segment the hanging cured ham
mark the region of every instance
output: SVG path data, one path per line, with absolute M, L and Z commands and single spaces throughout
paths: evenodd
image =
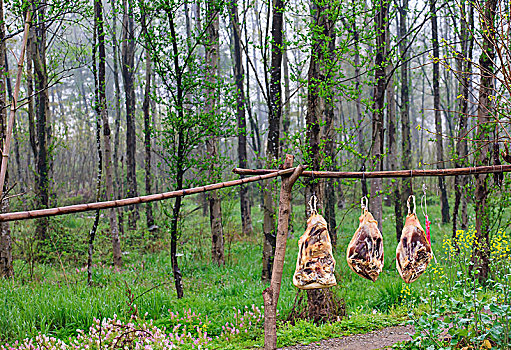
M 300 289 L 315 289 L 331 287 L 336 285 L 336 281 L 334 273 L 336 262 L 332 253 L 332 246 L 325 219 L 314 210 L 313 213 L 307 221 L 307 229 L 298 241 L 299 249 L 295 272 L 293 278 L 293 284 Z
M 415 212 L 415 196 L 410 196 L 408 200 L 408 213 L 402 233 L 401 238 L 396 250 L 396 265 L 400 275 L 406 283 L 413 283 L 425 271 L 432 257 L 431 245 L 427 238 L 426 234 L 419 221 Z M 410 199 L 413 199 L 414 205 L 414 209 L 412 213 L 410 210 Z
M 362 214 L 359 219 L 360 223 L 347 249 L 347 260 L 348 264 L 353 271 L 360 276 L 375 282 L 383 268 L 384 262 L 383 237 L 378 228 L 378 224 L 371 213 L 367 210 L 367 199 L 365 196 L 362 200 Z M 364 204 L 364 198 L 366 203 Z

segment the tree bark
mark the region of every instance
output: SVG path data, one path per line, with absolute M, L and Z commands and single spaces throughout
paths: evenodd
M 37 204 L 39 208 L 48 208 L 49 204 L 50 184 L 50 157 L 49 148 L 51 137 L 51 127 L 48 122 L 49 116 L 48 78 L 46 63 L 46 29 L 45 14 L 47 5 L 43 5 L 38 2 L 32 2 L 33 20 L 33 31 L 31 31 L 30 43 L 34 73 L 35 105 L 34 111 L 35 117 L 35 131 L 34 135 L 36 166 L 36 182 Z M 36 221 L 36 238 L 41 247 L 46 245 L 48 237 L 47 233 L 48 221 L 45 217 Z
M 151 123 L 151 113 L 150 109 L 152 81 L 151 80 L 152 75 L 151 56 L 149 45 L 147 45 L 145 55 L 146 70 L 145 73 L 145 83 L 143 107 L 144 121 L 144 141 L 145 159 L 144 163 L 145 169 L 145 190 L 146 194 L 152 194 L 152 182 L 153 180 L 151 163 L 151 149 L 152 145 L 151 140 L 151 134 L 152 130 Z M 153 230 L 154 222 L 153 208 L 152 203 L 147 203 L 145 208 L 146 210 L 146 222 L 148 229 Z M 144 36 L 148 36 L 145 10 L 142 10 L 141 18 L 142 30 Z
M 384 139 L 384 130 L 383 125 L 384 119 L 386 75 L 385 73 L 386 57 L 387 24 L 388 4 L 387 0 L 377 0 L 374 4 L 377 10 L 375 20 L 376 29 L 377 33 L 376 37 L 375 76 L 375 82 L 373 98 L 372 135 L 373 144 L 371 149 L 372 165 L 372 169 L 377 171 L 383 169 Z M 371 179 L 371 191 L 369 204 L 371 212 L 378 223 L 379 230 L 382 230 L 382 199 L 381 195 L 382 187 L 382 179 Z
M 127 193 L 128 197 L 135 197 L 138 195 L 136 174 L 136 124 L 135 105 L 136 101 L 135 90 L 135 67 L 134 62 L 135 50 L 135 46 L 133 9 L 130 1 L 124 0 L 123 5 L 122 48 L 121 47 L 122 63 L 122 76 L 124 85 L 126 105 L 126 157 L 127 179 Z M 131 207 L 128 220 L 130 229 L 135 230 L 139 216 L 137 207 Z
M 412 159 L 410 117 L 409 77 L 408 76 L 409 68 L 407 51 L 408 47 L 407 33 L 408 29 L 407 24 L 407 19 L 409 0 L 403 0 L 399 9 L 400 17 L 399 34 L 400 46 L 399 44 L 401 71 L 401 122 L 402 146 L 402 169 L 412 169 Z M 401 204 L 406 202 L 412 193 L 412 187 L 411 178 L 406 178 L 402 180 L 402 191 L 400 203 L 395 202 L 396 221 L 398 220 L 398 214 L 400 222 L 396 222 L 396 235 L 398 243 L 401 236 L 403 225 L 401 209 Z M 396 187 L 395 197 L 399 191 Z
M 331 73 L 333 68 L 331 62 L 335 62 L 335 21 L 331 18 L 330 5 L 312 0 L 312 16 L 313 20 L 311 34 L 312 39 L 311 60 L 308 73 L 308 89 L 306 123 L 307 153 L 303 158 L 308 162 L 310 170 L 320 170 L 326 166 L 331 166 L 334 151 L 333 138 L 334 134 L 333 123 L 333 87 L 328 85 L 332 77 Z M 335 246 L 337 241 L 335 213 L 335 200 L 333 186 L 333 178 L 327 181 L 328 185 L 323 185 L 318 179 L 308 178 L 305 194 L 305 203 L 309 202 L 311 196 L 316 195 L 318 199 L 318 211 L 325 205 L 325 214 L 332 245 Z M 326 305 L 322 290 L 307 290 L 307 301 L 310 319 L 318 320 L 322 319 Z M 306 217 L 310 216 L 309 207 L 306 205 Z M 328 188 L 329 192 L 324 191 Z
M 398 161 L 397 156 L 398 152 L 397 137 L 397 119 L 395 95 L 393 77 L 390 75 L 387 90 L 387 108 L 388 132 L 387 139 L 388 137 L 389 160 L 390 170 L 393 171 L 398 170 Z M 402 208 L 401 190 L 400 192 L 401 185 L 400 181 L 395 179 L 390 179 L 390 185 L 391 193 L 389 196 L 394 204 L 395 220 L 396 233 L 397 241 L 399 242 L 403 227 L 403 220 L 401 206 Z M 386 68 L 389 72 L 394 68 L 390 65 Z
M 240 30 L 238 14 L 237 0 L 231 0 L 230 7 L 230 18 L 232 30 L 234 53 L 234 66 L 233 66 L 236 89 L 236 106 L 238 134 L 238 163 L 240 167 L 247 167 L 247 130 L 245 109 L 245 98 L 243 82 L 244 70 L 243 72 L 241 45 Z M 251 215 L 251 208 L 248 196 L 248 185 L 240 185 L 240 203 L 242 227 L 242 231 L 244 235 L 252 235 L 253 231 Z
M 276 317 L 277 307 L 281 286 L 285 256 L 288 233 L 289 222 L 291 201 L 291 190 L 293 185 L 303 170 L 303 166 L 298 166 L 290 176 L 283 176 L 282 181 L 280 194 L 279 209 L 278 226 L 277 230 L 275 258 L 273 268 L 270 286 L 263 291 L 265 322 L 264 321 L 265 339 L 265 350 L 272 350 L 276 349 L 277 336 L 276 331 Z M 293 155 L 286 155 L 283 168 L 286 169 L 292 167 L 293 163 Z
M 93 37 L 92 60 L 93 64 L 92 68 L 94 79 L 94 110 L 96 113 L 95 123 L 96 129 L 96 146 L 98 158 L 97 163 L 96 190 L 96 201 L 101 200 L 101 184 L 103 169 L 103 157 L 101 145 L 101 125 L 103 114 L 103 110 L 106 106 L 101 104 L 101 90 L 105 91 L 104 53 L 104 34 L 103 29 L 99 30 L 99 25 L 102 25 L 102 7 L 101 0 L 94 0 L 94 16 Z M 94 243 L 99 223 L 100 215 L 100 209 L 96 210 L 93 225 L 89 233 L 87 268 L 87 282 L 88 286 L 92 286 L 92 268 L 94 247 Z M 103 47 L 103 58 L 99 53 L 99 65 L 97 50 L 101 51 L 101 44 Z M 103 43 L 98 43 L 98 36 L 102 34 Z M 98 70 L 101 71 L 98 75 Z
M 182 202 L 182 197 L 177 197 L 174 204 L 172 214 L 170 230 L 171 240 L 171 262 L 176 290 L 178 299 L 183 298 L 184 294 L 182 281 L 182 277 L 177 258 L 178 224 Z M 182 72 L 179 62 L 179 51 L 177 42 L 178 38 L 175 28 L 173 13 L 168 9 L 166 9 L 169 22 L 169 27 L 171 35 L 174 70 L 176 73 L 176 96 L 178 120 L 184 121 L 184 103 L 185 95 L 181 72 Z M 182 190 L 185 171 L 184 157 L 185 153 L 184 126 L 178 125 L 177 129 L 176 142 L 177 153 L 175 178 L 176 184 L 176 190 Z
M 436 0 L 430 0 L 431 23 L 432 27 L 432 41 L 434 62 L 433 63 L 433 76 L 432 80 L 433 86 L 434 108 L 435 118 L 436 144 L 437 169 L 444 169 L 445 165 L 443 161 L 443 135 L 442 120 L 440 108 L 439 66 L 439 54 L 438 29 L 436 9 Z M 438 180 L 439 184 L 442 218 L 442 223 L 447 223 L 450 221 L 449 206 L 444 177 L 439 177 Z
M 343 191 L 340 187 L 336 189 L 336 179 L 330 179 L 325 182 L 325 217 L 327 221 L 328 230 L 333 248 L 337 249 L 337 225 L 335 209 L 337 204 L 336 193 L 339 189 L 341 196 Z M 325 147 L 326 167 L 334 169 L 338 166 L 335 157 L 335 146 L 334 141 L 336 138 L 336 131 L 334 125 L 334 121 L 335 115 L 333 106 L 327 104 L 325 114 L 325 124 L 324 129 L 325 141 Z
M 3 0 L 0 0 L 0 72 L 2 72 L 2 76 L 0 78 L 0 148 L 3 149 L 5 140 L 7 136 L 7 107 L 6 82 L 5 78 L 8 73 L 6 69 L 6 55 L 5 34 L 4 9 Z M 10 230 L 10 226 L 8 222 L 2 222 L 0 225 L 0 277 L 13 277 L 14 273 L 13 269 L 12 248 L 12 240 Z M 0 202 L 0 211 L 4 213 L 9 211 L 9 202 L 7 199 Z M 8 190 L 8 173 L 6 173 L 5 180 L 2 191 L 3 194 Z
M 219 66 L 219 10 L 214 1 L 208 1 L 207 6 L 207 21 L 208 25 L 206 31 L 208 40 L 205 46 L 205 57 L 207 77 L 209 81 L 209 87 L 206 92 L 207 100 L 205 108 L 205 112 L 212 116 L 216 114 L 217 92 L 217 77 L 219 73 L 218 64 Z M 211 239 L 212 244 L 211 249 L 212 261 L 218 265 L 225 265 L 224 252 L 224 243 L 222 221 L 221 200 L 216 190 L 208 194 L 210 213 Z M 218 175 L 217 164 L 219 163 L 218 150 L 218 139 L 215 134 L 211 134 L 206 141 L 206 145 L 209 158 L 209 180 L 213 182 L 218 179 Z
M 280 127 L 282 115 L 282 99 L 281 76 L 283 33 L 283 17 L 285 4 L 283 0 L 276 0 L 272 2 L 272 27 L 271 31 L 272 35 L 270 75 L 268 113 L 268 129 L 266 159 L 267 157 L 266 167 L 272 167 L 276 166 L 279 158 L 280 140 Z M 264 214 L 263 229 L 264 233 L 263 252 L 263 258 L 262 281 L 269 282 L 271 277 L 275 247 L 275 211 L 273 199 L 273 181 L 266 181 L 263 187 L 264 189 Z
M 107 107 L 106 90 L 106 58 L 105 35 L 103 23 L 103 9 L 102 0 L 95 0 L 94 4 L 95 14 L 95 20 L 97 23 L 97 30 L 99 61 L 98 74 L 98 112 L 102 120 L 103 132 L 104 164 L 106 192 L 107 201 L 115 199 L 113 182 L 112 165 L 111 130 L 110 128 Z M 111 238 L 112 242 L 113 262 L 116 267 L 122 267 L 122 253 L 120 243 L 116 213 L 115 208 L 108 211 Z
M 354 54 L 355 76 L 355 88 L 357 97 L 355 101 L 356 112 L 358 125 L 357 130 L 357 139 L 358 151 L 361 157 L 361 163 L 360 170 L 365 171 L 366 166 L 365 164 L 366 160 L 364 157 L 366 151 L 365 148 L 363 128 L 364 120 L 364 115 L 362 112 L 362 95 L 360 71 L 360 36 L 356 21 L 353 21 L 352 26 L 353 38 L 355 50 Z M 367 181 L 363 178 L 361 182 L 362 195 L 365 196 L 367 195 Z M 355 16 L 355 11 L 352 15 Z
M 468 120 L 470 92 L 470 78 L 472 70 L 472 63 L 474 36 L 470 33 L 473 33 L 474 17 L 474 8 L 471 3 L 461 3 L 461 26 L 460 30 L 461 44 L 461 51 L 458 55 L 457 60 L 458 81 L 459 83 L 458 90 L 459 100 L 458 109 L 459 113 L 458 122 L 458 138 L 455 147 L 455 166 L 460 167 L 464 166 L 468 163 L 466 157 L 468 153 L 468 144 L 466 139 L 467 135 Z M 463 190 L 468 180 L 466 176 L 456 176 L 454 181 L 455 193 L 455 198 L 453 210 L 453 239 L 456 235 L 458 227 L 458 217 L 460 204 L 462 208 L 462 218 L 461 229 L 466 230 L 466 204 L 467 200 Z M 468 6 L 468 23 L 467 20 L 467 11 L 466 6 Z
M 334 150 L 333 102 L 334 98 L 333 86 L 329 86 L 333 68 L 331 62 L 335 61 L 335 22 L 331 19 L 330 6 L 312 0 L 312 16 L 313 20 L 311 33 L 312 39 L 311 60 L 308 73 L 308 89 L 307 102 L 306 125 L 307 154 L 303 155 L 311 170 L 320 170 L 326 166 L 330 168 L 333 162 Z M 336 242 L 335 199 L 330 195 L 334 194 L 332 180 L 328 187 L 332 190 L 329 194 L 329 200 L 325 199 L 324 188 L 318 180 L 312 178 L 307 181 L 305 200 L 306 204 L 314 193 L 318 199 L 318 211 L 322 208 L 323 203 L 330 207 L 325 211 L 326 219 L 333 244 Z M 306 206 L 307 216 L 311 215 Z
M 477 132 L 477 139 L 482 140 L 477 144 L 478 148 L 476 156 L 476 161 L 478 165 L 489 165 L 492 159 L 490 145 L 486 140 L 492 139 L 492 135 L 495 131 L 495 124 L 492 120 L 491 116 L 493 112 L 493 105 L 490 98 L 494 90 L 494 68 L 493 64 L 495 56 L 494 39 L 495 41 L 495 32 L 494 25 L 498 0 L 487 0 L 484 5 L 482 26 L 483 37 L 482 52 L 479 60 L 480 72 L 480 84 L 478 101 Z M 488 193 L 487 182 L 489 176 L 484 174 L 474 176 L 476 180 L 475 197 L 476 223 L 476 241 L 473 249 L 471 270 L 475 269 L 479 281 L 483 282 L 487 280 L 489 272 L 489 216 L 487 208 L 487 197 Z
M 113 157 L 113 162 L 114 176 L 116 184 L 116 194 L 117 198 L 124 197 L 124 183 L 121 178 L 119 170 L 120 133 L 121 115 L 121 98 L 119 78 L 119 47 L 117 39 L 117 15 L 116 2 L 115 0 L 111 0 L 112 16 L 112 39 L 113 61 L 114 94 L 115 121 L 114 122 L 115 130 Z M 123 210 L 117 210 L 119 231 L 121 235 L 124 233 L 123 216 Z

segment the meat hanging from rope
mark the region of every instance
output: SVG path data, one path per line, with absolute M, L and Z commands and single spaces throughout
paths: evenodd
M 432 257 L 431 245 L 427 238 L 426 234 L 419 221 L 415 212 L 415 196 L 410 196 L 408 200 L 408 213 L 401 237 L 396 250 L 396 266 L 399 273 L 403 280 L 407 283 L 413 283 L 425 271 Z M 412 213 L 410 210 L 410 199 L 413 199 L 414 205 L 414 209 Z
M 383 268 L 384 262 L 383 237 L 378 228 L 378 224 L 371 213 L 367 209 L 367 197 L 362 199 L 362 208 L 363 212 L 359 219 L 360 224 L 348 246 L 347 251 L 347 262 L 351 269 L 357 274 L 362 277 L 375 282 Z M 366 204 L 363 203 L 364 199 L 366 200 Z
M 334 273 L 336 261 L 333 256 L 331 242 L 327 228 L 326 220 L 314 211 L 307 221 L 307 229 L 298 241 L 299 249 L 295 272 L 293 278 L 293 284 L 300 289 L 315 289 L 331 287 L 336 285 L 336 281 Z

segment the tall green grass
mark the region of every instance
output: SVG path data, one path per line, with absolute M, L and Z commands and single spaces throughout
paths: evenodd
M 224 218 L 226 266 L 219 267 L 210 262 L 209 220 L 198 211 L 193 211 L 197 205 L 193 200 L 186 200 L 180 227 L 179 260 L 184 278 L 185 298 L 176 299 L 168 248 L 168 238 L 165 220 L 160 221 L 160 230 L 156 237 L 141 229 L 122 238 L 125 262 L 123 270 L 119 272 L 107 267 L 111 258 L 109 250 L 110 246 L 106 221 L 102 221 L 98 235 L 93 278 L 94 286 L 86 287 L 86 272 L 81 270 L 85 259 L 85 244 L 92 218 L 77 215 L 59 219 L 52 223 L 60 229 L 54 231 L 54 240 L 60 250 L 51 264 L 35 265 L 33 269 L 28 267 L 27 253 L 22 250 L 29 242 L 32 223 L 18 223 L 14 229 L 17 259 L 15 266 L 17 274 L 14 280 L 0 280 L 0 342 L 32 337 L 39 332 L 64 337 L 75 334 L 77 329 L 87 329 L 94 318 L 117 316 L 128 318 L 133 307 L 129 302 L 133 298 L 139 315 L 157 320 L 165 320 L 169 310 L 180 311 L 186 308 L 207 315 L 213 326 L 213 334 L 220 331 L 222 325 L 233 320 L 233 309 L 253 305 L 262 305 L 262 291 L 266 286 L 260 281 L 262 262 L 262 213 L 256 206 L 253 211 L 254 237 L 240 237 L 241 226 L 237 201 L 233 199 L 224 201 Z M 395 267 L 395 249 L 397 244 L 394 226 L 393 208 L 384 207 L 383 231 L 385 255 L 385 267 L 380 277 L 374 284 L 352 273 L 347 265 L 345 255 L 347 245 L 358 226 L 360 210 L 357 205 L 353 210 L 338 211 L 338 245 L 336 253 L 338 284 L 336 291 L 346 300 L 348 312 L 371 313 L 375 310 L 389 311 L 400 305 L 401 280 Z M 294 207 L 293 223 L 294 231 L 288 241 L 279 310 L 283 319 L 292 307 L 296 293 L 292 280 L 297 252 L 297 242 L 305 227 L 305 207 L 297 203 Z M 429 209 L 432 228 L 433 249 L 439 249 L 444 234 L 450 234 L 451 225 L 440 225 L 440 207 L 431 205 Z M 429 278 L 425 275 L 410 287 L 419 295 Z

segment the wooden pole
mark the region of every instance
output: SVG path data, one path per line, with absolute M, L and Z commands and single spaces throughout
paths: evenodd
M 395 178 L 418 177 L 441 176 L 471 175 L 480 174 L 511 172 L 511 165 L 497 165 L 493 166 L 485 166 L 458 168 L 422 170 L 379 171 L 369 172 L 347 172 L 325 171 L 303 171 L 302 176 L 320 178 Z M 248 169 L 234 168 L 233 172 L 240 175 L 255 175 L 268 174 L 277 171 L 272 169 Z
M 284 175 L 292 174 L 295 169 L 291 168 L 274 172 L 267 174 L 261 175 L 235 180 L 182 190 L 123 199 L 101 202 L 74 205 L 62 207 L 36 210 L 19 212 L 0 214 L 0 222 L 17 220 L 21 220 L 60 215 L 101 209 L 105 209 L 163 200 L 171 198 L 205 192 L 238 185 L 251 182 L 260 181 L 266 179 Z
M 31 18 L 30 11 L 27 10 L 24 33 L 20 55 L 18 61 L 18 67 L 13 98 L 11 102 L 10 111 L 7 127 L 7 132 L 5 136 L 5 140 L 4 147 L 2 151 L 2 158 L 0 170 L 0 198 L 2 198 L 6 175 L 9 155 L 14 123 L 15 115 L 17 107 L 17 102 L 21 83 L 21 79 L 23 68 L 24 59 L 28 38 L 30 26 L 30 20 Z
M 272 350 L 276 349 L 277 340 L 276 327 L 276 314 L 281 285 L 284 264 L 289 222 L 291 201 L 291 191 L 294 184 L 303 171 L 303 165 L 296 167 L 290 176 L 283 177 L 281 186 L 279 206 L 279 211 L 276 242 L 276 247 L 271 282 L 270 286 L 263 291 L 264 308 L 265 319 L 264 323 L 265 337 L 265 350 Z M 291 168 L 293 161 L 293 155 L 287 155 L 284 164 L 284 169 Z

